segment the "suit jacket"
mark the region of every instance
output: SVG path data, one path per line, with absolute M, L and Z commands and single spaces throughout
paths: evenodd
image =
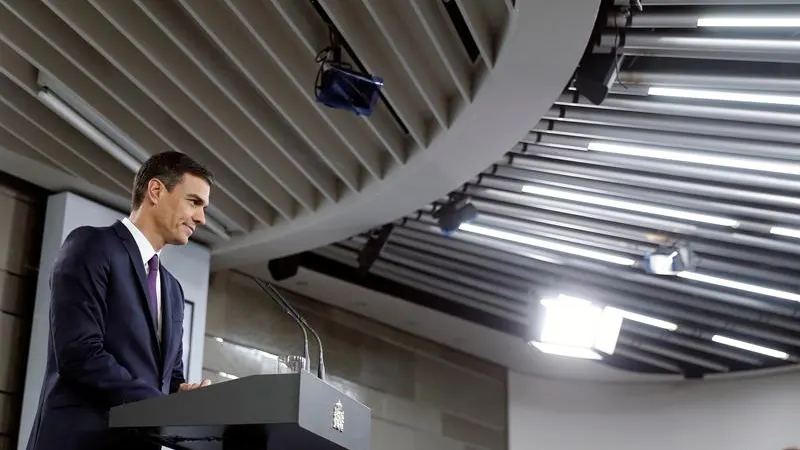
M 149 311 L 145 270 L 139 250 L 129 230 L 120 221 L 109 227 L 80 227 L 71 232 L 66 239 L 54 264 L 51 279 L 50 337 L 46 372 L 39 406 L 27 450 L 100 450 L 126 448 L 152 448 L 107 430 L 109 411 L 113 406 L 174 393 L 184 381 L 182 358 L 182 331 L 184 295 L 180 284 L 165 268 L 161 267 L 162 338 L 160 345 L 156 335 L 156 325 Z

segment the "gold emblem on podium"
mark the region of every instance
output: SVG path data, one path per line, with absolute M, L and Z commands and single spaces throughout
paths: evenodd
M 332 428 L 340 432 L 343 432 L 344 426 L 344 415 L 343 406 L 340 400 L 337 400 L 334 406 L 333 411 L 332 424 Z

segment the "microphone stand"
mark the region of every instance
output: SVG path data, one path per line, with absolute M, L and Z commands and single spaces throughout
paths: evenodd
M 308 323 L 305 319 L 280 293 L 272 284 L 268 283 L 265 286 L 261 280 L 253 276 L 247 275 L 279 306 L 280 306 L 287 315 L 290 316 L 301 329 L 304 339 L 304 358 L 303 369 L 310 371 L 309 350 L 309 343 L 307 330 L 311 332 L 317 342 L 319 350 L 318 360 L 317 375 L 321 380 L 326 381 L 326 374 L 324 360 L 324 353 L 321 339 L 318 334 Z
M 321 380 L 326 381 L 326 373 L 324 361 L 324 355 L 323 346 L 319 335 L 300 313 L 287 301 L 273 285 L 268 283 L 267 287 L 274 296 L 273 299 L 280 301 L 285 308 L 291 312 L 295 319 L 308 329 L 315 338 L 317 342 L 319 351 L 318 360 L 317 375 Z

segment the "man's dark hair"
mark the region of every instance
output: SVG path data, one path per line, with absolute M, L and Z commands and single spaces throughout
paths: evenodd
M 167 191 L 171 192 L 183 179 L 184 175 L 189 174 L 206 180 L 209 184 L 213 186 L 213 177 L 211 172 L 202 165 L 183 153 L 174 151 L 168 151 L 153 155 L 143 163 L 135 177 L 132 198 L 132 210 L 138 209 L 144 200 L 149 181 L 155 178 L 165 185 Z

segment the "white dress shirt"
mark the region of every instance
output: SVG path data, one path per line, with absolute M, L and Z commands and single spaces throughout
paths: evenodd
M 132 235 L 137 245 L 141 255 L 146 275 L 149 274 L 148 262 L 154 255 L 159 254 L 159 267 L 160 265 L 160 251 L 156 252 L 153 247 L 141 231 L 126 217 L 121 220 Z M 162 313 L 161 298 L 162 294 L 161 289 L 160 271 L 156 274 L 157 310 L 157 323 L 156 325 L 157 337 L 160 343 L 162 336 Z

